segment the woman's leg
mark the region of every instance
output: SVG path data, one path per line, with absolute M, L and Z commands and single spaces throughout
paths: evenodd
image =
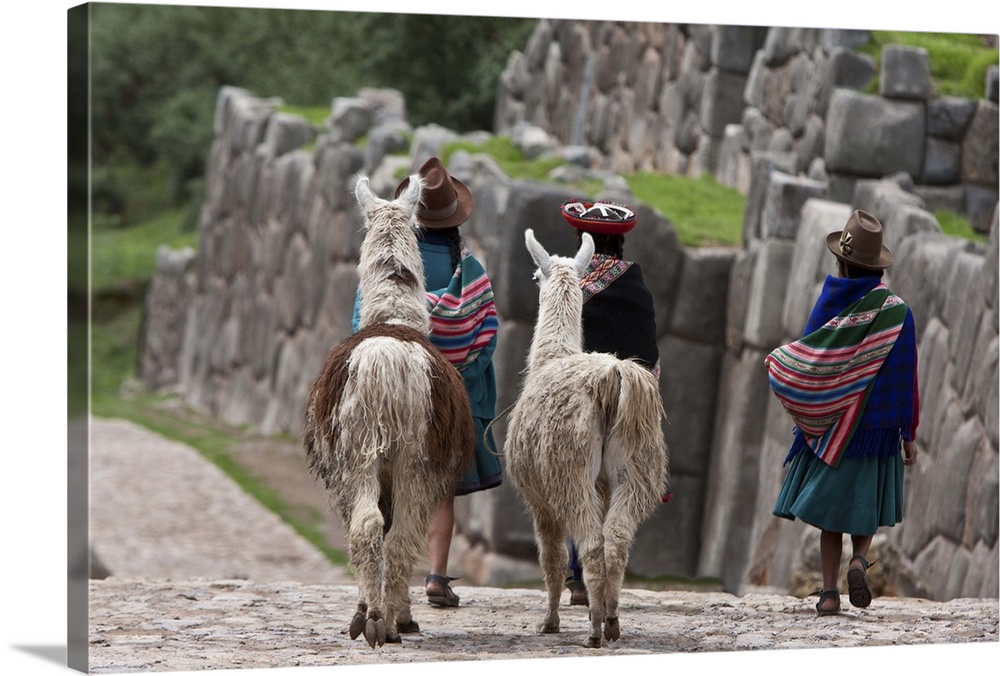
M 872 599 L 872 594 L 866 578 L 866 571 L 870 564 L 867 560 L 868 551 L 874 535 L 851 536 L 853 550 L 847 574 L 849 600 L 854 607 L 864 608 L 870 606 Z
M 851 535 L 852 547 L 852 557 L 862 557 L 867 560 L 870 546 L 873 539 L 874 535 L 865 535 L 863 536 Z M 852 561 L 852 567 L 863 567 L 860 561 Z
M 447 576 L 448 561 L 454 526 L 454 496 L 449 496 L 439 507 L 432 517 L 428 531 L 430 573 L 442 576 Z
M 843 534 L 829 531 L 821 530 L 820 541 L 820 547 L 822 574 L 822 584 L 823 590 L 838 590 L 839 572 L 843 543 Z M 823 602 L 822 609 L 833 609 L 836 604 L 832 600 Z

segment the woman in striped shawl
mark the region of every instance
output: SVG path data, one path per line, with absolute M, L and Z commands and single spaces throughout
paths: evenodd
M 914 322 L 910 309 L 882 283 L 883 271 L 893 263 L 893 255 L 882 243 L 882 226 L 874 216 L 856 209 L 841 232 L 830 233 L 826 244 L 837 260 L 838 276 L 828 276 L 807 323 L 804 338 L 774 350 L 766 359 L 771 388 L 795 422 L 794 439 L 785 464 L 790 464 L 773 511 L 777 517 L 801 520 L 819 528 L 823 587 L 816 607 L 819 615 L 837 614 L 840 609 L 839 577 L 844 534 L 850 534 L 853 549 L 847 575 L 850 604 L 863 609 L 871 603 L 872 596 L 866 578 L 868 548 L 878 527 L 896 525 L 903 517 L 903 468 L 916 462 L 915 434 L 918 423 L 917 355 Z
M 431 323 L 430 340 L 456 368 L 462 376 L 468 393 L 476 432 L 477 444 L 474 460 L 456 490 L 456 496 L 497 487 L 503 482 L 499 458 L 490 450 L 496 446 L 490 430 L 486 435 L 489 447 L 484 442 L 484 433 L 495 416 L 496 398 L 496 380 L 492 357 L 496 347 L 498 324 L 491 283 L 481 263 L 462 244 L 458 227 L 472 215 L 473 199 L 470 191 L 462 182 L 449 175 L 439 158 L 431 156 L 418 171 L 426 183 L 416 213 L 421 230 L 418 245 L 424 262 L 425 286 Z M 448 559 L 454 526 L 454 495 L 438 508 L 432 519 L 429 531 L 429 554 L 430 572 L 425 581 L 429 604 L 442 607 L 457 607 L 460 599 L 448 584 L 455 579 L 447 576 Z M 355 302 L 354 329 L 358 329 L 362 299 L 359 294 Z M 410 181 L 407 177 L 396 189 L 396 195 L 400 195 Z

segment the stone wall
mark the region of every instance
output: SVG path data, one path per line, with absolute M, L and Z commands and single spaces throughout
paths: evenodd
M 525 123 L 547 130 L 562 144 L 595 148 L 611 170 L 621 173 L 648 170 L 695 177 L 707 173 L 746 194 L 756 152 L 776 153 L 790 174 L 807 175 L 829 183 L 831 197 L 849 203 L 856 181 L 907 171 L 931 211 L 944 207 L 966 215 L 980 232 L 988 232 L 997 198 L 997 71 L 991 70 L 982 98 L 974 101 L 935 95 L 926 51 L 902 46 L 887 47 L 882 55 L 878 95 L 862 93 L 877 73 L 874 59 L 853 49 L 869 40 L 866 31 L 810 28 L 542 20 L 523 51 L 512 54 L 500 81 L 495 126 L 496 133 L 510 133 Z
M 638 164 L 625 146 L 638 139 L 635 120 L 621 111 L 622 95 L 601 98 L 595 89 L 586 96 L 605 105 L 586 114 L 607 121 L 605 144 L 582 153 L 591 175 L 605 179 L 605 195 L 634 203 L 640 223 L 625 252 L 641 265 L 654 296 L 675 501 L 661 507 L 639 532 L 630 566 L 632 574 L 720 577 L 731 592 L 758 585 L 791 589 L 801 570 L 812 566 L 809 529 L 770 517 L 790 428 L 768 387 L 762 358 L 778 344 L 799 335 L 823 277 L 833 269 L 820 237 L 842 226 L 851 208 L 864 208 L 881 217 L 897 261 L 888 281 L 911 304 L 918 323 L 922 399 L 919 465 L 908 472 L 906 520 L 884 537 L 885 558 L 897 561 L 897 588 L 926 596 L 997 595 L 997 230 L 995 207 L 987 247 L 942 235 L 921 186 L 895 166 L 889 179 L 825 162 L 827 155 L 869 157 L 845 141 L 808 144 L 824 151 L 807 161 L 791 147 L 707 141 L 700 131 L 689 155 L 665 145 Z M 366 90 L 353 99 L 337 99 L 322 134 L 242 89 L 224 88 L 219 95 L 198 252 L 162 252 L 149 296 L 142 373 L 147 384 L 176 390 L 185 400 L 235 424 L 251 424 L 266 432 L 299 433 L 307 390 L 329 348 L 349 334 L 362 225 L 350 192 L 356 173 L 370 174 L 375 191 L 387 197 L 400 177 L 459 135 L 434 125 L 410 129 L 403 100 L 394 92 Z M 606 63 L 583 49 L 591 28 L 579 22 L 542 23 L 523 54 L 512 55 L 496 114 L 501 126 L 519 116 L 542 123 L 541 110 L 565 124 L 581 110 L 543 86 L 515 87 L 511 74 L 561 50 L 597 82 L 661 82 L 653 91 L 685 92 L 682 99 L 703 101 L 711 70 L 738 61 L 769 83 L 771 97 L 796 97 L 754 66 L 792 38 L 781 29 L 760 30 L 656 25 L 603 27 Z M 573 194 L 556 182 L 541 184 L 511 180 L 487 155 L 454 154 L 448 169 L 472 188 L 477 208 L 461 232 L 493 278 L 501 324 L 496 360 L 500 412 L 514 402 L 538 304 L 522 232 L 529 226 L 550 251 L 575 251 L 575 236 L 558 214 L 558 205 Z M 748 196 L 741 249 L 695 249 L 681 246 L 670 219 L 631 198 L 616 172 L 647 168 L 695 175 L 712 167 L 739 166 L 737 182 Z M 458 501 L 459 532 L 470 553 L 459 564 L 466 577 L 494 585 L 516 579 L 535 552 L 529 519 L 508 485 Z M 841 67 L 824 66 L 843 79 L 810 84 L 809 102 L 823 97 L 857 125 L 858 93 L 839 87 L 855 58 L 838 51 Z M 519 144 L 572 154 L 556 135 L 582 130 L 541 129 L 520 121 L 511 130 Z M 728 122 L 720 128 L 729 139 L 761 138 L 760 128 Z M 685 114 L 691 130 L 714 118 L 705 103 Z M 632 51 L 614 48 L 630 35 L 645 36 Z M 996 129 L 980 145 L 992 149 L 996 192 Z M 549 63 L 555 84 L 573 79 Z M 979 100 L 974 107 L 996 116 L 996 104 Z M 823 53 L 821 32 L 805 53 Z M 502 445 L 505 421 L 501 415 L 494 430 Z M 656 119 L 647 128 L 667 128 L 666 119 Z M 697 77 L 684 67 L 700 63 Z

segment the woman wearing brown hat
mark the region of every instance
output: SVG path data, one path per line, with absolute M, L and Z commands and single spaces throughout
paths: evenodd
M 476 428 L 477 446 L 473 462 L 456 491 L 458 496 L 499 486 L 502 482 L 501 463 L 483 442 L 485 429 L 491 447 L 495 448 L 489 426 L 495 416 L 496 396 L 496 380 L 492 358 L 496 347 L 498 324 L 491 283 L 482 265 L 462 244 L 458 228 L 470 217 L 473 206 L 473 195 L 462 182 L 449 174 L 438 157 L 431 157 L 418 170 L 425 183 L 417 213 L 420 230 L 418 245 L 424 262 L 425 285 L 431 321 L 431 341 L 458 370 L 464 379 Z M 429 553 L 430 573 L 426 579 L 426 593 L 430 604 L 443 607 L 457 607 L 460 599 L 448 585 L 454 578 L 447 576 L 448 558 L 454 525 L 454 495 L 438 508 L 432 519 L 429 531 Z M 359 327 L 361 298 L 359 293 L 355 303 L 354 330 Z M 407 177 L 396 189 L 397 197 L 409 182 Z
M 816 607 L 818 615 L 832 615 L 840 612 L 839 576 L 844 533 L 850 535 L 853 550 L 847 573 L 849 600 L 854 607 L 866 608 L 873 598 L 866 579 L 868 549 L 879 526 L 893 526 L 902 520 L 903 492 L 903 468 L 916 462 L 915 434 L 918 425 L 917 350 L 912 311 L 882 283 L 883 270 L 893 264 L 893 255 L 882 243 L 882 226 L 874 216 L 856 209 L 841 231 L 830 233 L 825 243 L 837 260 L 838 276 L 828 276 L 809 318 L 803 338 L 775 350 L 766 358 L 771 387 L 795 422 L 794 439 L 785 462 L 789 467 L 772 513 L 779 517 L 801 520 L 819 529 L 823 586 Z
M 659 378 L 660 368 L 652 294 L 644 282 L 640 266 L 624 257 L 625 234 L 634 228 L 637 221 L 634 211 L 626 205 L 609 202 L 574 200 L 563 203 L 561 210 L 564 219 L 577 230 L 578 240 L 587 231 L 595 242 L 595 252 L 581 280 L 583 296 L 582 326 L 585 351 L 610 353 L 622 358 L 634 358 Z M 571 605 L 588 605 L 588 596 L 575 543 L 569 541 L 569 576 L 566 581 Z

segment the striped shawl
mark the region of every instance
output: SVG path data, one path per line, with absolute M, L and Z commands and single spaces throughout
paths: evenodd
M 813 452 L 828 465 L 836 467 L 857 429 L 877 375 L 900 335 L 908 314 L 907 306 L 880 282 L 859 300 L 847 306 L 843 311 L 801 339 L 777 348 L 766 357 L 771 389 L 788 412 Z
M 431 341 L 458 370 L 462 371 L 474 362 L 482 350 L 489 345 L 499 327 L 492 286 L 484 268 L 468 249 L 463 248 L 461 260 L 446 288 L 426 292 L 431 322 Z

